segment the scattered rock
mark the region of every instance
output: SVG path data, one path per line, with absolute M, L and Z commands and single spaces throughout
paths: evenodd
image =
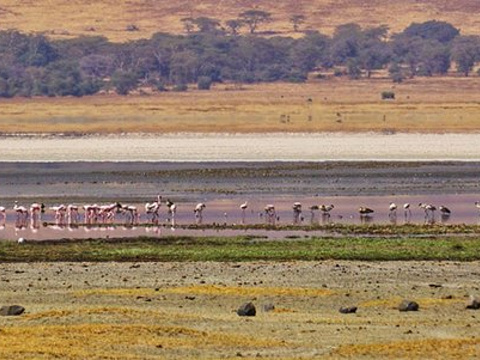
M 339 312 L 345 314 L 356 313 L 357 309 L 357 307 L 355 306 L 351 306 L 349 307 L 341 307 L 339 310 Z
M 468 302 L 467 301 L 466 309 L 471 309 L 476 310 L 480 309 L 480 299 L 473 296 L 470 296 L 470 298 Z
M 2 306 L 0 309 L 0 315 L 3 316 L 17 316 L 22 314 L 25 310 L 25 308 L 21 306 L 17 305 L 11 305 L 9 306 Z
M 265 312 L 270 312 L 274 310 L 275 310 L 275 308 L 274 304 L 270 303 L 266 304 L 265 303 L 262 307 L 262 310 Z
M 129 25 L 127 25 L 125 29 L 127 30 L 125 31 L 139 31 L 139 30 L 138 26 L 137 26 L 133 24 Z
M 419 309 L 419 304 L 414 301 L 407 300 L 403 300 L 398 307 L 399 311 L 418 311 Z
M 237 313 L 240 316 L 255 316 L 256 314 L 256 309 L 253 303 L 251 302 L 249 302 L 244 304 L 238 308 Z

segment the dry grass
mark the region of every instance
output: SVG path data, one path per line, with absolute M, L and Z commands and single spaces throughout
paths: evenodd
M 291 14 L 303 14 L 308 17 L 303 29 L 315 29 L 331 34 L 337 25 L 353 22 L 366 26 L 389 24 L 393 31 L 400 31 L 413 22 L 420 22 L 434 19 L 447 21 L 458 27 L 466 34 L 474 34 L 478 32 L 478 13 L 480 6 L 477 0 L 458 0 L 454 2 L 441 0 L 404 0 L 395 2 L 352 0 L 333 1 L 329 0 L 293 0 L 278 2 L 270 0 L 246 1 L 225 0 L 220 2 L 211 0 L 203 1 L 186 0 L 173 2 L 145 0 L 132 0 L 124 3 L 112 0 L 87 1 L 47 0 L 6 0 L 1 3 L 2 28 L 15 28 L 24 31 L 47 32 L 50 36 L 63 38 L 84 35 L 104 35 L 114 41 L 126 41 L 134 39 L 150 37 L 153 33 L 160 31 L 182 33 L 183 27 L 180 18 L 205 16 L 226 20 L 235 18 L 243 11 L 256 8 L 271 12 L 274 20 L 260 29 L 264 31 L 274 31 L 286 35 L 292 35 L 292 26 L 288 19 Z M 134 23 L 140 31 L 126 31 L 126 27 Z
M 410 80 L 398 85 L 393 85 L 390 80 L 378 78 L 370 80 L 349 81 L 341 79 L 313 80 L 306 84 L 269 84 L 249 85 L 243 90 L 233 90 L 227 85 L 218 85 L 213 90 L 204 92 L 193 90 L 186 93 L 175 93 L 171 92 L 148 95 L 134 95 L 123 97 L 108 95 L 80 98 L 63 98 L 5 99 L 0 101 L 0 120 L 3 132 L 68 132 L 91 133 L 154 132 L 161 133 L 176 132 L 269 132 L 342 131 L 463 132 L 479 130 L 478 115 L 480 107 L 476 90 L 480 85 L 480 78 L 469 78 L 444 77 Z M 393 90 L 397 96 L 395 101 L 381 101 L 381 91 Z
M 405 359 L 446 359 L 470 359 L 477 358 L 480 353 L 480 339 L 433 339 L 409 341 L 394 342 L 382 344 L 356 345 L 345 345 L 340 347 L 334 354 L 341 357 L 352 357 L 375 358 L 380 359 L 384 358 Z

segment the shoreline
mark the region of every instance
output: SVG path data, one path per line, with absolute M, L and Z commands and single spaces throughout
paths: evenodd
M 141 162 L 252 162 L 318 162 L 337 161 L 350 162 L 379 161 L 399 162 L 458 161 L 469 162 L 480 161 L 480 149 L 477 145 L 480 141 L 480 133 L 445 134 L 397 133 L 341 133 L 333 132 L 311 133 L 274 133 L 188 133 L 154 134 L 141 133 L 94 135 L 16 135 L 0 137 L 0 150 L 3 162 Z

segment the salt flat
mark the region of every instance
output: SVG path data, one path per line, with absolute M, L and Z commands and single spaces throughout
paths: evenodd
M 212 161 L 346 161 L 353 160 L 360 161 L 373 160 L 404 161 L 443 160 L 476 161 L 480 160 L 480 133 L 446 134 L 421 134 L 399 133 L 393 134 L 371 133 L 294 133 L 238 134 L 206 134 L 183 133 L 159 135 L 138 134 L 118 135 L 61 136 L 8 136 L 0 139 L 0 153 L 3 161 L 14 162 L 26 161 L 35 162 L 50 161 L 54 162 L 75 161 L 173 161 L 203 162 Z

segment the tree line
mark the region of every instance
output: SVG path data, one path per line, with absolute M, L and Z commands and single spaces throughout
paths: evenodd
M 182 19 L 186 32 L 183 36 L 157 32 L 151 38 L 121 43 L 113 43 L 103 36 L 85 36 L 64 40 L 52 40 L 41 34 L 25 34 L 14 30 L 0 31 L 0 97 L 27 96 L 81 96 L 111 90 L 124 95 L 136 89 L 148 87 L 161 91 L 171 90 L 182 91 L 187 89 L 187 84 L 197 84 L 199 89 L 209 89 L 212 83 L 230 82 L 245 83 L 283 81 L 305 82 L 309 73 L 321 70 L 330 70 L 337 76 L 347 76 L 352 79 L 371 76 L 373 70 L 386 69 L 393 81 L 400 82 L 407 78 L 445 74 L 451 69 L 454 61 L 456 71 L 468 77 L 480 60 L 480 36 L 462 36 L 459 30 L 449 23 L 434 20 L 422 23 L 413 23 L 400 33 L 390 34 L 387 26 L 365 28 L 353 23 L 338 26 L 330 37 L 317 31 L 303 31 L 300 37 L 274 36 L 260 36 L 259 27 L 269 20 L 270 14 L 247 13 L 222 25 L 218 20 L 203 17 Z M 306 17 L 292 14 L 291 20 L 294 30 L 298 32 Z M 247 26 L 248 32 L 240 33 L 239 28 Z

